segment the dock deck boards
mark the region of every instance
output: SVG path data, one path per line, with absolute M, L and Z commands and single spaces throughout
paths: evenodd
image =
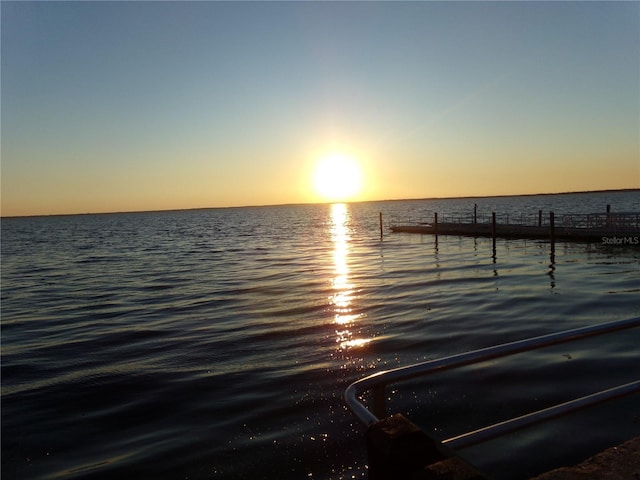
M 426 224 L 390 225 L 391 232 L 402 233 L 410 233 L 444 235 L 475 236 L 493 236 L 493 225 L 485 223 L 450 223 Z M 626 238 L 626 243 L 633 244 L 640 244 L 640 229 L 636 228 L 576 228 L 560 226 L 554 226 L 553 235 L 555 239 L 582 240 L 600 240 L 604 237 L 617 237 Z M 552 237 L 550 225 L 539 226 L 513 225 L 495 224 L 495 237 L 508 238 L 520 238 L 547 239 Z

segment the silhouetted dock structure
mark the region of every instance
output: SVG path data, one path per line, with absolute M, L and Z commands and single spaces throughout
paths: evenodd
M 537 215 L 498 215 L 494 213 L 479 219 L 475 208 L 472 216 L 466 219 L 441 217 L 436 212 L 431 222 L 392 221 L 390 228 L 392 232 L 444 235 L 500 237 L 505 238 L 530 238 L 534 239 L 599 241 L 603 243 L 640 245 L 640 212 L 611 212 L 609 205 L 606 213 L 576 214 L 565 214 L 556 216 L 553 211 L 544 216 L 541 210 Z

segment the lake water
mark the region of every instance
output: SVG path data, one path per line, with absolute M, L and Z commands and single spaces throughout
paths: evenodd
M 614 211 L 640 211 L 640 191 L 586 194 L 264 207 L 2 219 L 2 476 L 7 479 L 102 478 L 330 479 L 367 478 L 364 430 L 341 398 L 350 382 L 378 371 L 526 337 L 640 315 L 640 245 L 557 242 L 553 253 L 545 240 L 497 240 L 495 254 L 490 239 L 385 233 L 381 242 L 377 215 L 431 219 L 433 214 L 469 215 L 475 202 L 480 213 L 536 214 L 539 209 L 560 214 L 602 212 L 609 203 Z M 507 417 L 639 378 L 640 369 L 640 332 L 631 331 L 467 368 L 394 388 L 389 393 L 392 410 L 404 413 L 436 437 L 445 438 Z M 587 416 L 579 414 L 460 453 L 495 478 L 522 479 L 640 434 L 640 402 L 636 394 Z

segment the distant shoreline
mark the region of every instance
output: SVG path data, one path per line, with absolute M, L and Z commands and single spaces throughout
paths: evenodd
M 361 202 L 346 202 L 349 203 L 387 202 L 398 201 L 410 201 L 433 200 L 443 200 L 466 199 L 494 198 L 517 197 L 551 196 L 559 195 L 582 194 L 605 193 L 634 192 L 640 193 L 640 188 L 628 188 L 626 189 L 612 189 L 583 191 L 569 191 L 565 192 L 543 193 L 519 194 L 482 195 L 461 196 L 447 197 L 435 197 L 413 198 L 365 201 Z
M 124 214 L 173 212 L 205 210 L 224 209 L 275 207 L 315 205 L 328 205 L 334 203 L 351 203 L 355 204 L 364 203 L 400 202 L 409 201 L 444 200 L 479 199 L 483 199 L 513 197 L 530 197 L 581 194 L 606 193 L 640 192 L 640 188 L 627 188 L 625 189 L 614 189 L 560 192 L 547 193 L 511 194 L 489 195 L 478 195 L 443 197 L 433 197 L 390 199 L 353 201 L 343 202 L 319 202 L 297 203 L 272 204 L 258 205 L 246 205 L 215 207 L 198 207 L 178 209 L 142 210 L 98 212 L 66 213 L 0 216 L 0 219 L 19 218 L 54 217 L 69 216 L 98 215 L 109 215 Z

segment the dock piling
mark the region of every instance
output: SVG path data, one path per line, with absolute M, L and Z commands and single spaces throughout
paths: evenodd
M 382 212 L 379 212 L 379 222 L 380 236 L 380 240 L 383 240 L 383 227 Z
M 493 242 L 495 243 L 497 229 L 496 218 L 496 213 L 494 212 L 492 212 L 492 230 L 491 228 Z
M 553 211 L 550 211 L 549 215 L 550 227 L 550 231 L 549 229 L 551 243 L 554 244 L 555 242 L 555 215 Z
M 492 211 L 492 225 L 491 229 L 492 235 L 492 250 L 494 261 L 496 257 L 496 234 L 497 230 L 496 219 L 496 213 Z
M 427 465 L 448 458 L 439 451 L 437 442 L 427 436 L 425 432 L 401 414 L 396 414 L 379 421 L 368 427 L 365 435 L 369 467 L 368 478 L 372 480 L 394 480 L 398 478 L 411 478 L 415 475 L 418 476 Z

